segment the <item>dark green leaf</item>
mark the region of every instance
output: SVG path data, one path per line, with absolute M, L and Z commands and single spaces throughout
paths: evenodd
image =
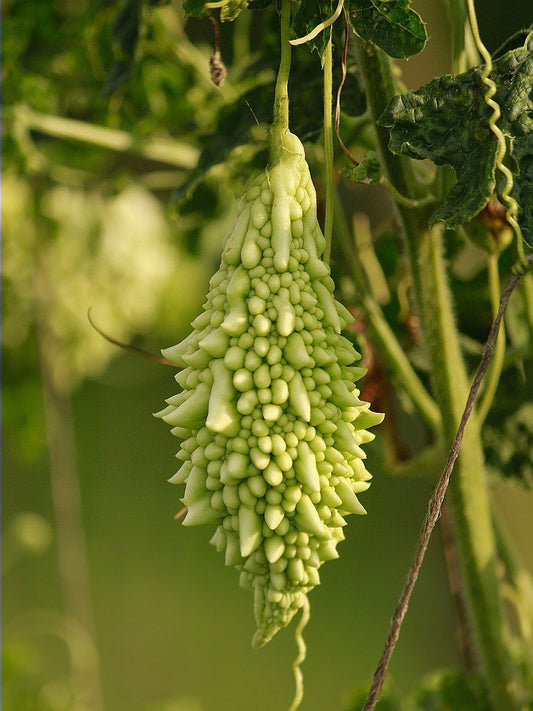
M 206 13 L 205 12 L 205 4 L 206 0 L 184 0 L 183 5 L 184 12 L 189 16 L 196 17 L 204 17 Z
M 333 14 L 335 8 L 332 4 L 331 0 L 309 0 L 302 2 L 294 18 L 293 25 L 293 30 L 294 38 L 298 38 L 303 37 L 310 33 L 313 29 L 326 20 Z M 318 36 L 306 43 L 312 50 L 316 50 L 321 55 L 322 55 L 329 37 L 329 32 L 321 32 Z
M 438 672 L 423 681 L 422 686 L 415 695 L 414 707 L 415 711 L 490 711 L 492 707 L 489 701 L 487 693 L 480 678 L 460 671 L 447 670 L 442 672 Z
M 260 10 L 264 10 L 272 4 L 273 0 L 249 0 L 248 5 L 248 9 L 255 10 L 255 9 Z
M 122 50 L 126 55 L 131 56 L 134 54 L 137 44 L 139 35 L 140 12 L 141 4 L 140 0 L 128 0 L 124 5 L 115 20 L 114 27 L 114 34 Z
M 353 182 L 363 182 L 378 183 L 381 177 L 381 166 L 378 158 L 375 152 L 370 149 L 365 155 L 359 165 L 355 166 L 350 166 L 342 169 L 341 173 L 346 177 Z
M 341 101 L 341 109 L 343 114 L 353 117 L 360 116 L 366 111 L 366 95 L 359 82 L 355 73 L 348 73 L 342 90 Z M 336 95 L 337 86 L 340 82 L 340 67 L 339 62 L 336 62 L 334 68 L 334 86 L 335 88 L 334 95 Z
M 417 159 L 429 158 L 438 165 L 451 165 L 459 179 L 449 192 L 446 200 L 431 217 L 431 224 L 441 220 L 451 228 L 471 219 L 483 209 L 494 191 L 499 192 L 501 184 L 496 166 L 497 139 L 487 126 L 492 110 L 483 99 L 485 88 L 481 81 L 482 67 L 477 67 L 457 76 L 447 75 L 437 78 L 420 89 L 394 98 L 378 121 L 380 125 L 391 127 L 390 151 Z M 533 207 L 530 198 L 533 187 L 533 101 L 530 78 L 533 72 L 533 56 L 526 48 L 510 51 L 495 62 L 491 76 L 497 87 L 495 98 L 503 113 L 497 124 L 509 139 L 508 144 L 511 156 L 510 167 L 514 174 L 514 195 L 520 204 L 519 219 L 524 236 L 533 234 Z
M 104 95 L 109 95 L 117 88 L 128 80 L 134 65 L 134 61 L 137 48 L 143 20 L 142 6 L 145 1 L 150 8 L 165 4 L 168 0 L 126 0 L 116 17 L 113 26 L 113 35 L 118 48 L 119 57 L 109 72 L 107 82 L 103 91 Z M 108 0 L 107 4 L 112 4 L 117 0 Z
M 527 488 L 533 488 L 533 363 L 530 350 L 528 355 L 525 349 L 524 360 L 515 366 L 507 368 L 502 374 L 497 392 L 482 431 L 483 442 L 486 460 L 490 471 L 500 480 L 521 484 Z M 526 314 L 526 294 L 517 289 L 510 301 L 506 316 L 509 337 L 515 348 L 527 347 L 529 336 Z
M 127 81 L 132 71 L 132 62 L 126 61 L 120 61 L 114 64 L 108 75 L 106 84 L 103 90 L 103 94 L 107 96 L 113 93 L 116 89 Z
M 420 16 L 410 8 L 410 0 L 348 0 L 345 4 L 353 30 L 365 41 L 371 41 L 392 57 L 399 58 L 406 58 L 422 51 L 428 38 L 425 25 Z

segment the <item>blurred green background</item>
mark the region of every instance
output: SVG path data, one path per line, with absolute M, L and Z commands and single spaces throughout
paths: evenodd
M 6 0 L 3 4 L 3 421 L 3 698 L 7 711 L 201 711 L 274 710 L 286 708 L 294 690 L 290 666 L 296 653 L 291 629 L 279 634 L 264 650 L 250 650 L 254 628 L 251 595 L 238 587 L 238 576 L 208 544 L 209 530 L 183 528 L 172 517 L 181 508 L 178 491 L 167 484 L 177 443 L 152 415 L 175 390 L 171 369 L 114 348 L 90 327 L 86 310 L 106 333 L 154 352 L 183 338 L 200 308 L 242 177 L 238 169 L 217 169 L 177 218 L 167 217 L 166 206 L 173 189 L 195 164 L 201 134 L 214 130 L 217 114 L 232 92 L 254 81 L 239 69 L 239 52 L 261 29 L 261 19 L 240 18 L 234 27 L 222 27 L 222 39 L 230 71 L 228 86 L 221 93 L 209 83 L 208 68 L 212 30 L 208 22 L 186 21 L 179 3 L 153 8 L 136 48 L 137 62 L 132 66 L 116 32 L 116 16 L 126 8 L 149 13 L 141 3 Z M 380 436 L 367 450 L 374 481 L 363 502 L 370 515 L 351 521 L 339 560 L 321 569 L 322 585 L 311 594 L 312 618 L 305 634 L 309 652 L 304 667 L 306 693 L 302 709 L 347 710 L 357 689 L 368 683 L 385 638 L 390 617 L 406 573 L 431 489 L 427 480 L 394 478 L 389 472 Z M 461 664 L 453 603 L 449 594 L 441 539 L 437 533 L 432 543 L 392 665 L 391 690 L 409 693 L 426 673 Z M 429 25 L 430 43 L 422 55 L 402 63 L 405 83 L 412 88 L 449 69 L 448 27 L 444 2 L 415 3 Z M 497 486 L 497 506 L 528 566 L 533 570 L 533 549 L 528 528 L 533 497 L 524 491 Z M 490 50 L 530 20 L 527 2 L 485 2 L 479 23 Z M 105 126 L 108 133 L 70 137 L 62 122 L 43 123 L 42 114 Z M 77 485 L 88 569 L 76 556 L 81 531 L 76 518 Z M 370 210 L 375 222 L 387 215 L 380 193 L 371 193 Z M 121 141 L 118 131 L 130 136 L 129 150 L 108 150 L 101 141 Z M 358 187 L 347 198 L 362 210 L 369 198 Z M 64 586 L 74 592 L 70 614 L 63 609 Z M 61 568 L 61 549 L 72 565 Z M 411 450 L 417 446 L 416 434 L 407 438 Z M 248 160 L 244 148 L 235 164 Z M 93 631 L 79 624 L 77 613 Z

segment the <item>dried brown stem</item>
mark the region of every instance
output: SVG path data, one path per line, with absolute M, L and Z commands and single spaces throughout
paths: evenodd
M 95 323 L 91 314 L 91 309 L 88 309 L 87 316 L 90 324 L 97 333 L 110 343 L 123 349 L 164 365 L 179 369 L 179 366 L 175 363 L 163 357 L 136 346 L 123 342 L 115 338 L 110 336 L 101 330 Z
M 344 28 L 345 34 L 341 67 L 341 81 L 337 91 L 335 111 L 335 130 L 338 142 L 346 155 L 353 165 L 358 166 L 359 162 L 354 157 L 344 143 L 340 135 L 340 125 L 341 97 L 342 91 L 347 75 L 347 59 L 349 39 L 349 24 L 347 11 L 343 9 Z

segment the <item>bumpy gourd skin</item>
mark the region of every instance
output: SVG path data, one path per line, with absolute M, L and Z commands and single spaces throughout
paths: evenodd
M 383 416 L 371 412 L 353 383 L 365 373 L 353 363 L 361 357 L 339 331 L 354 319 L 333 297 L 334 286 L 328 266 L 320 259 L 326 245 L 316 217 L 316 196 L 300 140 L 288 132 L 278 138 L 275 164 L 251 182 L 240 202 L 238 218 L 225 240 L 220 268 L 212 278 L 203 313 L 193 321 L 193 332 L 181 343 L 164 351 L 165 356 L 183 368 L 175 377 L 183 391 L 168 400 L 168 407 L 158 414 L 183 441 L 177 456 L 183 463 L 170 482 L 186 484 L 183 502 L 188 509 L 183 525 L 217 524 L 211 543 L 241 572 L 240 585 L 254 591 L 254 609 L 258 628 L 252 644 L 259 648 L 289 623 L 311 589 L 320 582 L 318 569 L 324 561 L 339 557 L 335 547 L 344 537 L 345 515 L 366 513 L 356 495 L 368 488 L 370 476 L 363 463 L 365 455 L 360 445 L 374 438 L 365 429 L 380 422 Z

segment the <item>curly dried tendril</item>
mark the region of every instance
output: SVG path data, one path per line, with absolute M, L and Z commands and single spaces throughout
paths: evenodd
M 506 219 L 512 227 L 515 233 L 519 262 L 518 268 L 522 273 L 527 267 L 527 262 L 524 250 L 524 241 L 517 218 L 518 210 L 518 205 L 514 197 L 510 194 L 513 188 L 513 174 L 504 163 L 507 151 L 507 147 L 504 135 L 497 123 L 501 115 L 500 105 L 493 98 L 497 92 L 497 86 L 490 76 L 493 68 L 492 59 L 481 38 L 475 9 L 474 0 L 467 0 L 467 8 L 470 26 L 476 47 L 485 63 L 481 76 L 481 80 L 488 89 L 484 94 L 484 102 L 493 110 L 489 120 L 489 128 L 495 136 L 498 142 L 498 147 L 496 155 L 496 167 L 503 175 L 505 179 L 505 184 L 501 194 L 502 199 L 506 206 Z

